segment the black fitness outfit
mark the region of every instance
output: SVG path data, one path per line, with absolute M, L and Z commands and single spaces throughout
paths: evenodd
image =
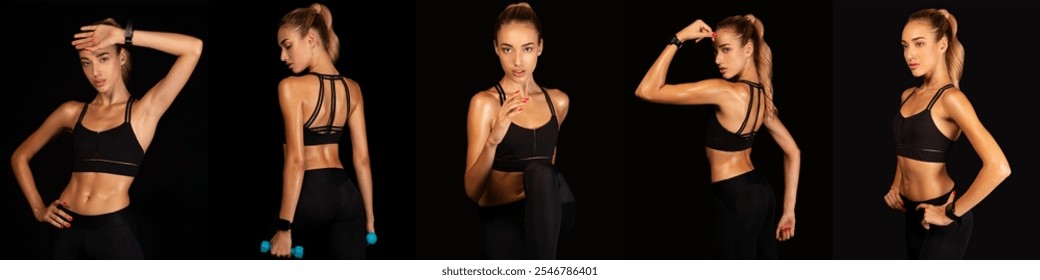
M 716 207 L 718 214 L 716 226 L 716 252 L 721 259 L 777 259 L 777 250 L 775 236 L 775 210 L 776 204 L 772 186 L 754 169 L 740 175 L 713 183 L 712 189 L 716 202 Z M 758 115 L 765 109 L 764 87 L 760 84 L 741 80 L 740 83 L 748 84 L 750 92 L 746 116 L 739 129 L 734 133 L 725 129 L 718 120 L 715 112 L 710 113 L 707 128 L 705 144 L 708 148 L 725 151 L 742 151 L 753 147 L 756 134 L 755 128 L 760 121 Z
M 100 215 L 81 215 L 63 207 L 59 208 L 72 217 L 71 228 L 57 230 L 53 239 L 53 257 L 57 259 L 143 259 L 143 253 L 136 237 L 136 228 L 131 210 L 127 207 L 114 212 Z M 73 143 L 73 172 L 92 172 L 107 173 L 135 177 L 144 156 L 144 152 L 130 123 L 133 101 L 132 97 L 126 104 L 124 122 L 117 127 L 102 131 L 93 131 L 83 126 L 82 121 L 88 110 L 89 103 L 85 103 L 72 131 Z
M 511 123 L 502 141 L 497 147 L 492 170 L 507 172 L 524 172 L 525 199 L 502 205 L 481 207 L 479 213 L 484 259 L 555 259 L 560 239 L 568 233 L 575 219 L 574 198 L 565 180 L 552 163 L 552 158 L 556 145 L 559 129 L 559 124 L 552 101 L 547 90 L 541 88 L 551 113 L 551 118 L 546 124 L 534 129 L 527 129 Z M 505 103 L 505 93 L 500 85 L 495 85 L 500 97 L 500 105 Z
M 901 195 L 906 210 L 905 215 L 905 229 L 908 257 L 918 259 L 962 259 L 968 244 L 973 227 L 973 216 L 971 211 L 967 212 L 948 226 L 931 225 L 929 230 L 925 230 L 921 224 L 924 214 L 923 210 L 915 210 L 919 204 L 928 204 L 940 206 L 945 204 L 952 191 L 937 198 L 921 201 L 913 201 L 906 197 Z M 946 163 L 954 142 L 941 133 L 934 123 L 931 114 L 931 109 L 946 90 L 955 86 L 949 84 L 939 89 L 926 107 L 924 111 L 909 117 L 904 117 L 898 110 L 893 120 L 893 130 L 895 137 L 896 155 L 920 161 Z M 901 106 L 918 91 L 913 91 L 901 104 Z
M 365 259 L 365 246 L 366 222 L 362 199 L 358 188 L 352 181 L 344 169 L 338 168 L 322 168 L 305 171 L 292 229 L 293 245 L 304 246 L 307 259 Z M 335 126 L 337 98 L 337 83 L 343 87 L 347 111 L 349 112 L 350 100 L 349 88 L 344 76 L 313 73 L 309 73 L 319 78 L 320 84 L 317 103 L 313 113 L 304 125 L 303 140 L 305 146 L 332 144 L 338 144 L 344 133 L 346 126 Z M 319 127 L 314 124 L 323 106 L 327 85 L 329 95 L 328 122 Z

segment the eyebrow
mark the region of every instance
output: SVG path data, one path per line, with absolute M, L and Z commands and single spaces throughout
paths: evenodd
M 725 44 L 718 45 L 715 47 L 719 48 L 726 47 L 730 45 L 730 43 L 723 43 Z
M 925 39 L 925 37 L 921 36 L 917 37 L 916 37 L 910 40 L 911 41 L 916 41 L 920 39 Z M 902 41 L 900 42 L 904 42 L 906 41 Z
M 532 46 L 536 44 L 533 42 L 529 42 L 521 45 L 522 46 Z M 498 45 L 502 46 L 513 47 L 511 44 L 505 43 L 501 43 Z
M 101 52 L 103 53 L 96 54 L 95 57 L 99 57 L 107 55 L 109 55 L 109 52 Z

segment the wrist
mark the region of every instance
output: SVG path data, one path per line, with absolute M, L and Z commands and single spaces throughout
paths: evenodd
M 284 219 L 280 219 L 282 218 L 276 220 L 274 224 L 276 231 L 280 233 L 284 232 L 288 233 L 293 227 L 293 225 L 291 221 Z
M 953 221 L 957 221 L 961 218 L 960 217 L 956 215 L 955 202 L 950 202 L 945 208 L 945 213 L 946 217 Z
M 133 27 L 133 20 L 129 19 L 124 29 L 123 28 L 124 38 L 124 45 L 127 46 L 132 46 L 134 28 Z
M 684 41 L 680 38 L 683 38 L 678 35 L 680 34 L 677 34 L 675 35 L 669 39 L 668 43 L 674 45 L 678 48 L 681 49 L 682 46 Z

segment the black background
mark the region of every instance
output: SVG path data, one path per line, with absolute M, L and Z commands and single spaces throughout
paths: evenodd
M 307 7 L 314 1 L 276 2 L 249 2 L 247 8 L 231 5 L 214 7 L 213 13 L 222 25 L 214 27 L 213 52 L 221 58 L 214 62 L 215 93 L 213 110 L 214 136 L 211 140 L 215 148 L 212 157 L 217 178 L 232 185 L 214 185 L 210 191 L 214 200 L 212 219 L 213 258 L 224 259 L 265 258 L 258 251 L 258 243 L 271 237 L 274 231 L 272 222 L 280 206 L 282 182 L 284 127 L 277 96 L 278 81 L 292 74 L 281 60 L 276 38 L 280 19 L 294 8 Z M 411 22 L 415 14 L 413 2 L 376 1 L 368 2 L 325 2 L 333 16 L 333 27 L 341 42 L 340 58 L 336 65 L 341 74 L 356 81 L 363 92 L 373 187 L 374 211 L 379 242 L 366 250 L 368 259 L 415 259 L 415 183 L 414 146 L 399 144 L 413 142 L 415 123 L 394 121 L 411 120 L 415 110 L 414 44 L 413 29 L 395 30 L 401 21 Z M 341 142 L 341 159 L 353 180 L 349 136 Z M 232 167 L 242 173 L 230 172 Z
M 535 81 L 543 87 L 560 89 L 569 95 L 571 106 L 562 126 L 557 146 L 557 167 L 566 178 L 576 198 L 577 218 L 573 231 L 560 245 L 558 257 L 562 259 L 625 259 L 625 234 L 631 229 L 625 219 L 625 101 L 629 92 L 625 69 L 624 4 L 604 1 L 591 2 L 529 1 L 541 20 L 544 49 L 535 72 Z M 417 26 L 418 33 L 417 96 L 418 150 L 418 258 L 423 259 L 480 259 L 477 207 L 465 194 L 463 183 L 466 147 L 466 120 L 470 98 L 479 91 L 490 88 L 504 76 L 493 47 L 494 25 L 498 14 L 511 2 L 507 1 L 443 2 L 420 2 Z
M 9 158 L 19 144 L 41 125 L 46 117 L 64 102 L 71 100 L 90 102 L 96 95 L 96 90 L 91 87 L 78 63 L 78 55 L 71 42 L 79 27 L 110 17 L 124 25 L 128 18 L 134 18 L 136 29 L 181 33 L 208 40 L 208 3 L 95 4 L 62 3 L 60 8 L 52 8 L 53 4 L 19 3 L 6 5 L 0 12 L 0 17 L 9 23 L 4 32 L 8 42 L 5 48 L 5 90 L 2 114 L 2 129 L 6 135 L 0 142 L 0 154 L 4 158 L 0 174 L 0 195 L 5 234 L 9 241 L 1 252 L 3 258 L 32 259 L 50 258 L 50 240 L 55 228 L 35 221 L 11 171 Z M 133 211 L 137 219 L 138 237 L 147 259 L 177 259 L 207 257 L 210 251 L 209 132 L 209 52 L 205 51 L 192 77 L 158 124 L 156 133 L 130 191 Z M 71 172 L 71 136 L 63 133 L 40 150 L 29 164 L 45 204 L 55 201 L 68 183 Z M 174 56 L 146 48 L 135 48 L 131 50 L 133 71 L 127 86 L 134 97 L 139 98 L 165 75 L 173 64 Z
M 773 52 L 775 103 L 781 119 L 801 149 L 801 168 L 796 209 L 796 236 L 791 240 L 779 244 L 780 259 L 831 259 L 831 169 L 830 108 L 819 104 L 829 104 L 830 73 L 827 58 L 830 54 L 829 15 L 806 13 L 795 16 L 782 11 L 792 8 L 783 3 L 715 1 L 708 2 L 654 3 L 630 1 L 627 6 L 627 43 L 625 86 L 621 89 L 628 112 L 627 116 L 627 185 L 629 237 L 627 258 L 633 259 L 714 259 L 715 202 L 711 192 L 709 167 L 705 154 L 703 142 L 706 116 L 715 109 L 710 106 L 683 106 L 652 104 L 635 97 L 634 91 L 647 71 L 666 46 L 667 39 L 699 18 L 713 27 L 727 16 L 753 14 L 763 22 L 766 40 Z M 667 79 L 670 85 L 719 77 L 710 40 L 686 42 L 673 59 Z M 763 127 L 753 151 L 752 160 L 757 168 L 772 184 L 777 201 L 777 221 L 781 214 L 783 195 L 783 152 Z
M 870 3 L 836 2 L 834 6 L 834 60 L 834 198 L 835 234 L 834 257 L 840 259 L 906 259 L 903 214 L 889 209 L 882 199 L 892 184 L 895 162 L 891 121 L 900 104 L 900 95 L 904 89 L 921 85 L 923 79 L 913 78 L 906 66 L 899 43 L 904 25 L 911 14 L 923 8 L 946 8 L 955 16 L 959 24 L 958 38 L 965 46 L 965 70 L 960 86 L 974 107 L 981 121 L 1000 145 L 1012 168 L 1012 175 L 974 209 L 975 225 L 965 259 L 1037 259 L 1040 243 L 1035 241 L 1036 224 L 1028 218 L 1036 215 L 1030 203 L 1040 192 L 1035 186 L 1027 184 L 1037 180 L 1035 151 L 1022 134 L 1031 127 L 1026 118 L 1033 108 L 1034 98 L 1026 94 L 1034 89 L 1029 82 L 1035 79 L 1035 67 L 1040 61 L 1021 40 L 1024 31 L 1017 27 L 1034 26 L 1035 20 L 1020 3 L 976 2 L 907 3 L 903 2 Z M 948 167 L 949 173 L 956 183 L 957 194 L 963 194 L 981 168 L 981 162 L 964 135 L 955 143 Z

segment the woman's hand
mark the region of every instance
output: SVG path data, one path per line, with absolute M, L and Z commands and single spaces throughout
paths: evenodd
M 924 217 L 921 222 L 922 226 L 927 230 L 930 229 L 930 225 L 946 226 L 954 222 L 950 218 L 946 216 L 945 211 L 946 207 L 951 203 L 953 203 L 956 194 L 955 191 L 950 194 L 948 201 L 944 204 L 939 206 L 923 203 L 917 207 L 917 210 L 924 210 Z
M 528 103 L 530 97 L 520 98 L 520 89 L 515 92 L 508 95 L 506 100 L 499 110 L 498 115 L 493 121 L 491 125 L 491 132 L 488 137 L 488 142 L 493 145 L 498 145 L 503 139 L 513 118 L 518 114 L 523 111 L 523 107 Z
M 713 32 L 711 27 L 701 20 L 698 19 L 694 22 L 688 26 L 677 33 L 676 36 L 678 39 L 684 42 L 691 39 L 697 42 L 705 38 L 713 38 L 715 33 Z
M 105 24 L 95 24 L 81 27 L 81 32 L 74 35 L 75 40 L 71 42 L 77 50 L 81 50 L 85 49 L 92 51 L 114 45 L 123 43 L 125 41 L 124 34 L 125 33 L 124 29 Z
M 795 233 L 795 216 L 794 212 L 788 212 L 783 214 L 777 227 L 776 233 L 776 237 L 778 241 L 786 241 L 794 237 Z
M 279 229 L 271 239 L 271 254 L 276 257 L 283 258 L 289 258 L 291 251 L 290 249 L 292 245 L 291 232 L 289 231 L 280 231 Z
M 905 208 L 902 201 L 898 188 L 893 187 L 884 197 L 886 203 L 889 207 L 893 209 L 901 212 L 905 212 Z
M 35 218 L 40 222 L 45 222 L 50 224 L 60 229 L 72 227 L 71 226 L 72 217 L 57 207 L 60 201 L 61 200 L 56 200 L 47 207 L 45 211 L 37 213 Z M 67 202 L 60 202 L 63 204 L 67 204 Z

